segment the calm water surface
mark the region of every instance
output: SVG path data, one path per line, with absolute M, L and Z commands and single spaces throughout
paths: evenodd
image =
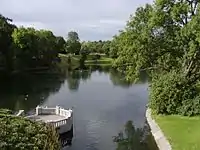
M 97 67 L 93 66 L 82 70 L 75 70 L 71 71 L 67 70 L 59 70 L 59 73 L 44 73 L 16 75 L 9 77 L 1 74 L 0 83 L 1 81 L 0 90 L 0 107 L 9 108 L 15 110 L 24 109 L 28 112 L 31 112 L 37 105 L 41 104 L 47 106 L 52 106 L 59 105 L 65 108 L 69 108 L 73 107 L 74 111 L 74 134 L 72 146 L 66 149 L 73 150 L 127 150 L 129 146 L 133 150 L 156 150 L 152 139 L 149 135 L 149 130 L 145 118 L 145 111 L 148 97 L 147 88 L 148 85 L 145 77 L 142 77 L 140 82 L 136 84 L 132 84 L 125 82 L 124 77 L 117 72 L 107 67 Z

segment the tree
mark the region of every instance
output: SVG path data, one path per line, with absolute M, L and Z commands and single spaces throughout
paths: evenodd
M 37 39 L 36 30 L 32 28 L 26 28 L 22 27 L 20 28 L 16 28 L 13 33 L 12 35 L 13 39 L 13 43 L 14 43 L 16 49 L 15 50 L 15 55 L 18 62 L 21 67 L 23 66 L 28 67 L 33 62 L 33 58 L 35 58 L 37 60 L 39 57 L 38 46 Z
M 67 53 L 69 53 L 77 55 L 80 53 L 81 45 L 79 41 L 72 41 L 68 40 L 66 45 L 66 49 Z
M 82 41 L 81 46 L 80 54 L 84 54 L 89 55 L 91 51 L 88 49 L 90 49 L 87 42 L 83 42 Z
M 70 31 L 68 34 L 68 40 L 73 41 L 79 41 L 80 40 L 79 37 L 78 33 L 74 31 Z
M 56 38 L 51 31 L 43 30 L 36 30 L 33 28 L 26 28 L 22 27 L 20 28 L 16 28 L 12 34 L 13 42 L 15 46 L 15 55 L 18 66 L 17 68 L 27 68 L 32 67 L 34 68 L 40 66 L 50 66 L 58 56 L 58 54 L 59 50 L 57 49 L 58 45 L 56 39 Z
M 59 36 L 57 36 L 56 39 L 56 43 L 57 47 L 56 48 L 59 52 L 60 53 L 65 53 L 65 50 L 66 42 L 63 37 Z
M 59 49 L 58 51 L 57 47 L 56 38 L 54 34 L 50 31 L 46 30 L 38 30 L 40 31 L 36 33 L 38 33 L 39 42 L 38 44 L 42 47 L 38 50 L 42 53 L 40 53 L 41 59 L 41 63 L 46 66 L 50 66 L 56 59 L 58 56 Z
M 138 78 L 139 75 L 142 70 L 146 70 L 152 78 L 158 78 L 166 74 L 170 77 L 168 81 L 162 81 L 160 86 L 152 89 L 161 91 L 156 93 L 162 94 L 162 92 L 168 93 L 171 91 L 166 91 L 165 86 L 166 85 L 173 87 L 171 90 L 178 91 L 182 90 L 183 93 L 197 93 L 191 98 L 195 100 L 198 96 L 196 88 L 190 88 L 198 83 L 200 76 L 200 38 L 200 29 L 199 25 L 200 21 L 199 7 L 199 1 L 193 0 L 190 1 L 186 0 L 179 1 L 179 0 L 170 1 L 160 0 L 156 0 L 154 5 L 148 5 L 138 8 L 134 16 L 132 16 L 126 26 L 125 30 L 117 36 L 118 41 L 121 41 L 117 44 L 118 56 L 114 64 L 119 70 L 126 73 L 127 80 L 133 81 Z M 169 103 L 162 104 L 166 107 L 164 113 L 181 113 L 183 110 L 177 108 L 182 108 L 183 105 L 189 109 L 196 111 L 192 106 L 187 104 L 187 96 L 182 99 L 177 99 L 176 95 L 172 94 L 168 99 L 175 99 L 174 107 L 168 107 Z M 169 76 L 180 76 L 180 78 L 172 78 Z M 155 100 L 155 97 L 159 97 L 159 95 L 155 95 L 151 100 Z M 170 84 L 178 83 L 174 85 L 170 85 Z M 170 72 L 175 72 L 175 75 Z M 151 84 L 156 86 L 158 84 Z M 174 80 L 178 80 L 175 83 Z
M 110 45 L 111 41 L 104 41 L 98 40 L 100 41 L 87 41 L 87 42 L 85 41 L 81 44 L 84 46 L 82 46 L 83 48 L 88 50 L 90 54 L 91 53 L 94 53 L 105 54 L 109 55 L 108 54 L 110 50 Z
M 148 38 L 150 33 L 148 29 L 148 22 L 152 11 L 152 7 L 150 5 L 146 5 L 145 8 L 138 8 L 136 12 L 135 16 L 131 16 L 130 21 L 128 22 L 126 27 L 124 31 L 121 31 L 119 35 L 114 37 L 113 42 L 112 40 L 110 54 L 113 57 L 117 57 L 116 61 L 114 62 L 114 66 L 117 66 L 118 70 L 119 70 L 126 73 L 127 80 L 135 81 L 134 80 L 138 78 L 138 73 L 139 73 L 141 69 L 148 68 L 154 59 L 153 60 L 150 56 L 153 52 L 151 54 L 152 49 L 152 45 L 150 48 L 151 38 Z
M 12 43 L 12 39 L 11 35 L 13 31 L 16 27 L 10 23 L 12 20 L 3 16 L 0 13 L 0 64 L 1 64 L 5 67 L 6 67 L 7 70 L 11 71 L 13 66 L 13 60 Z
M 104 43 L 102 47 L 102 49 L 103 53 L 104 53 L 108 56 L 109 56 L 110 48 L 111 41 L 104 41 Z
M 77 33 L 73 31 L 72 31 L 68 33 L 68 39 L 66 45 L 66 49 L 68 53 L 71 53 L 77 55 L 79 54 L 81 47 L 81 43 L 79 42 L 79 38 L 78 33 Z
M 112 58 L 117 58 L 118 56 L 118 52 L 120 49 L 120 44 L 122 37 L 121 39 L 122 33 L 120 33 L 120 36 L 114 36 L 112 42 L 110 44 L 110 49 L 108 55 Z

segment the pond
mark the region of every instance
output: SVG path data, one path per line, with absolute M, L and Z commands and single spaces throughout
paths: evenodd
M 148 126 L 145 117 L 145 112 L 148 99 L 148 83 L 145 75 L 141 76 L 141 80 L 137 83 L 133 84 L 126 82 L 123 75 L 112 69 L 108 66 L 101 67 L 99 66 L 90 66 L 83 69 L 61 69 L 53 73 L 46 73 L 42 72 L 17 74 L 12 76 L 8 76 L 1 74 L 0 79 L 1 84 L 0 87 L 0 107 L 7 108 L 14 110 L 24 109 L 26 112 L 31 113 L 37 105 L 54 106 L 59 105 L 65 108 L 69 108 L 73 107 L 74 111 L 74 135 L 71 147 L 66 148 L 70 150 L 127 150 L 128 148 L 131 150 L 156 150 L 155 144 L 150 134 Z

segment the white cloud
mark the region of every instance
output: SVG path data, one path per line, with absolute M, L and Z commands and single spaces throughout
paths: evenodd
M 131 13 L 135 11 L 137 7 L 144 5 L 146 3 L 151 2 L 151 0 L 89 0 L 0 0 L 0 11 L 3 15 L 12 19 L 18 25 L 22 25 L 26 26 L 35 27 L 39 29 L 44 28 L 52 30 L 56 35 L 66 36 L 68 31 L 73 30 L 78 32 L 82 40 L 91 40 L 108 39 L 117 33 L 119 29 L 123 29 L 123 28 Z
M 16 21 L 13 23 L 19 27 L 21 26 L 26 27 L 33 27 L 39 29 L 45 29 L 46 28 L 47 29 L 45 25 L 46 24 L 44 24 L 40 22 L 16 22 Z

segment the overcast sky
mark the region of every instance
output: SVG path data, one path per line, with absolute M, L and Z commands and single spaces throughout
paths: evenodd
M 68 32 L 72 30 L 76 31 L 79 35 L 81 40 L 104 40 L 111 39 L 113 35 L 117 34 L 119 29 L 123 29 L 130 15 L 135 12 L 136 8 L 144 5 L 151 2 L 151 0 L 0 0 L 0 13 L 6 17 L 12 18 L 15 24 L 19 26 L 22 25 L 26 27 L 29 26 L 34 27 L 38 29 L 49 29 L 53 31 L 55 35 L 66 37 Z

